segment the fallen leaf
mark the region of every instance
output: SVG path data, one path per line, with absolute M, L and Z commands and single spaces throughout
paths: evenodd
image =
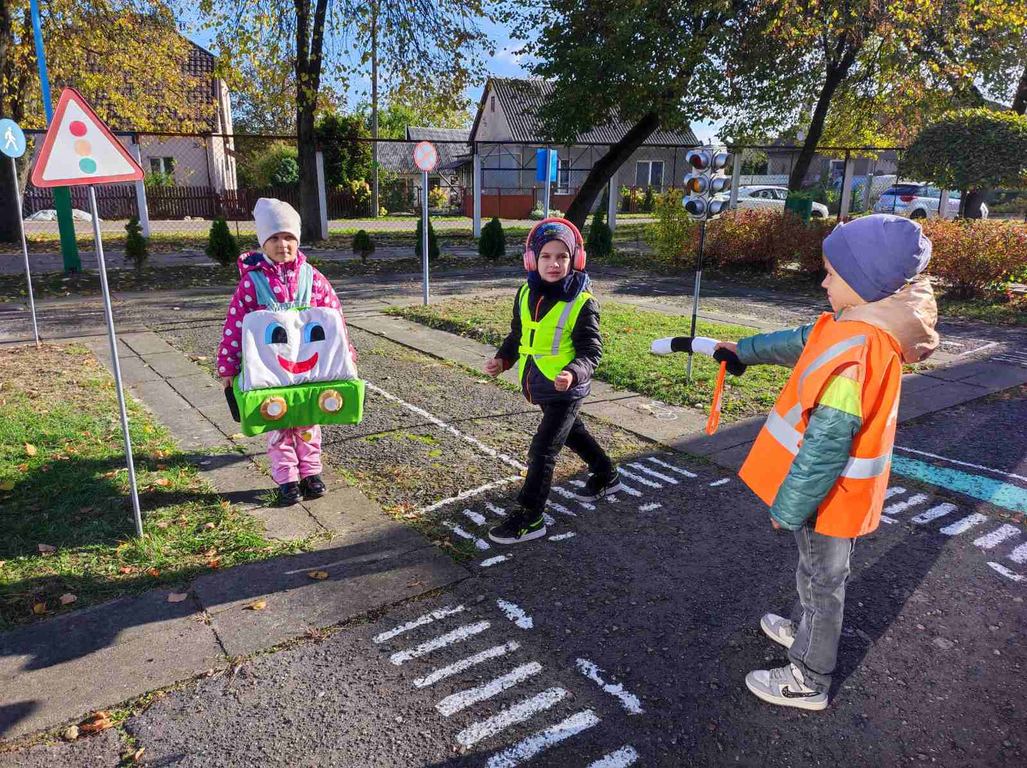
M 155 485 L 163 487 L 168 487 L 172 482 L 167 478 L 160 478 L 155 481 Z
M 167 468 L 168 468 L 166 464 L 157 464 L 155 467 L 156 470 L 161 471 L 167 470 Z
M 41 543 L 37 545 L 39 553 L 43 555 L 47 555 L 55 553 L 58 549 L 56 547 L 48 544 L 43 544 Z
M 307 573 L 308 577 L 315 580 L 323 580 L 327 579 L 329 575 L 326 571 L 320 570 L 315 570 Z
M 127 575 L 128 574 L 132 574 L 137 572 L 139 570 L 135 567 L 131 566 L 123 566 L 119 569 L 119 573 Z
M 32 612 L 36 615 L 44 615 L 47 611 L 47 607 L 45 602 L 36 602 L 32 608 Z
M 245 437 L 246 436 L 241 433 L 235 433 L 230 436 L 231 441 L 232 440 L 241 440 L 245 438 Z
M 145 751 L 146 747 L 141 747 L 126 758 L 130 762 L 138 762 L 142 757 Z
M 95 713 L 84 721 L 78 725 L 81 733 L 86 734 L 96 733 L 111 728 L 113 724 L 110 718 L 110 714 L 105 711 L 100 711 Z
M 258 600 L 244 607 L 247 609 L 255 611 L 261 611 L 265 609 L 267 605 L 267 600 Z
M 211 530 L 215 528 L 216 524 L 213 522 L 209 522 L 204 525 L 204 529 L 207 530 Z
M 67 741 L 74 741 L 78 738 L 79 734 L 79 729 L 77 725 L 72 725 L 67 728 L 63 733 L 63 738 Z
M 23 463 L 18 465 L 16 467 L 19 472 L 24 473 L 28 471 L 28 465 L 27 463 Z
M 159 529 L 166 529 L 169 527 L 169 523 L 166 521 L 160 521 L 155 524 Z
M 71 593 L 66 593 L 59 598 L 61 604 L 65 606 L 73 604 L 77 601 L 77 596 Z
M 15 484 L 13 480 L 8 480 L 0 483 L 0 491 L 10 491 L 14 489 Z
M 146 570 L 146 574 L 154 578 L 159 577 L 160 573 L 159 569 L 155 567 L 151 567 Z
M 37 455 L 38 451 L 36 447 L 31 444 L 27 443 L 23 445 L 26 455 L 33 457 Z
M 220 566 L 220 558 L 212 558 L 207 564 L 210 569 L 218 569 Z
M 183 601 L 187 599 L 189 593 L 169 593 L 167 600 L 170 603 L 178 603 Z

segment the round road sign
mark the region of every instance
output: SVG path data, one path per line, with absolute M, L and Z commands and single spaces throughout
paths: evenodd
M 438 154 L 437 150 L 433 144 L 427 141 L 422 141 L 417 144 L 414 149 L 414 161 L 416 165 L 420 170 L 429 172 L 435 169 L 438 162 Z
M 26 148 L 26 142 L 24 134 L 18 125 L 10 119 L 5 118 L 0 120 L 0 152 L 10 157 L 15 158 L 21 157 L 24 153 Z

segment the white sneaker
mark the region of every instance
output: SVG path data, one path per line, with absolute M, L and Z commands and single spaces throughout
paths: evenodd
M 825 709 L 828 704 L 828 695 L 826 691 L 820 692 L 805 685 L 800 671 L 793 663 L 784 667 L 768 670 L 754 670 L 745 677 L 745 682 L 750 691 L 763 701 L 778 705 L 817 711 Z
M 767 613 L 761 618 L 760 625 L 765 634 L 771 639 L 786 648 L 790 648 L 794 644 L 796 628 L 793 622 L 778 615 L 771 613 Z

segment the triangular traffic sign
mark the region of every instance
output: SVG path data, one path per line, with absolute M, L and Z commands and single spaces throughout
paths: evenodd
M 55 112 L 32 173 L 31 180 L 36 187 L 49 187 L 103 184 L 142 180 L 144 171 L 77 91 L 66 87 L 62 92 Z

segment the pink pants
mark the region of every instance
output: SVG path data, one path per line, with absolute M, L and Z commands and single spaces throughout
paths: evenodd
M 293 428 L 268 432 L 268 457 L 270 461 L 272 476 L 275 483 L 280 485 L 289 482 L 297 482 L 302 478 L 322 473 L 321 450 L 321 431 L 319 425 L 309 427 Z

